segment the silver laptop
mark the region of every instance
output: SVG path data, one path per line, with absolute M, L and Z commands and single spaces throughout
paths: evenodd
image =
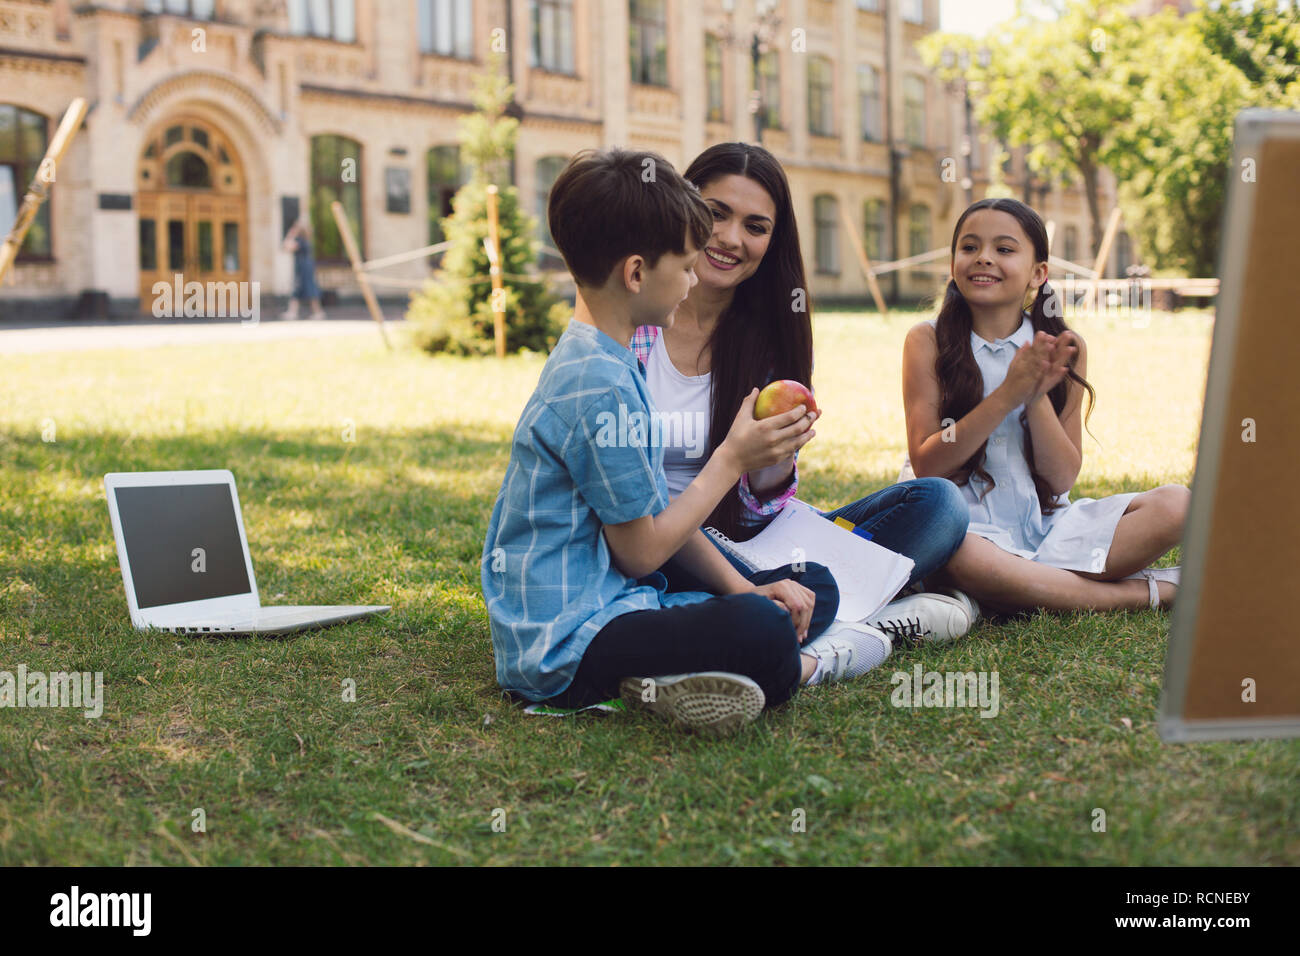
M 105 487 L 132 623 L 137 629 L 156 628 L 177 633 L 282 634 L 351 620 L 390 610 L 390 606 L 261 606 L 233 476 L 229 470 L 107 473 Z

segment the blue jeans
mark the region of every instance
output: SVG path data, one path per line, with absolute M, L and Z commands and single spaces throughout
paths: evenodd
M 947 479 L 928 477 L 901 482 L 838 509 L 825 513 L 828 518 L 842 517 L 870 532 L 875 543 L 912 559 L 914 567 L 909 586 L 929 575 L 946 564 L 965 537 L 969 524 L 969 508 L 957 486 Z

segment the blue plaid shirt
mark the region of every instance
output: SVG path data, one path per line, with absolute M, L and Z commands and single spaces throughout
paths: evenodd
M 490 519 L 481 564 L 481 581 L 489 616 L 499 685 L 537 702 L 567 690 L 589 643 L 610 620 L 622 614 L 704 601 L 713 596 L 702 592 L 665 593 L 666 581 L 658 572 L 639 580 L 629 579 L 615 567 L 601 527 L 656 514 L 669 504 L 661 444 L 649 442 L 650 428 L 636 429 L 639 414 L 648 423 L 652 407 L 641 364 L 628 348 L 594 327 L 572 319 L 548 360 L 514 431 L 510 461 Z

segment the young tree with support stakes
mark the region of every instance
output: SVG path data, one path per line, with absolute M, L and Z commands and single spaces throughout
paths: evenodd
M 500 54 L 489 59 L 489 68 L 477 78 L 472 99 L 476 112 L 461 119 L 461 154 L 471 175 L 452 200 L 453 213 L 441 221 L 448 246 L 440 269 L 421 290 L 412 293 L 407 315 L 419 346 L 427 351 L 466 355 L 486 355 L 494 353 L 494 307 L 504 313 L 506 351 L 550 351 L 572 309 L 553 293 L 542 277 L 532 274 L 537 255 L 536 222 L 521 206 L 516 186 L 506 183 L 519 121 L 505 114 L 514 91 L 503 75 Z M 488 186 L 496 184 L 500 247 L 498 262 L 503 281 L 501 291 L 494 296 L 490 263 L 485 241 L 489 237 Z

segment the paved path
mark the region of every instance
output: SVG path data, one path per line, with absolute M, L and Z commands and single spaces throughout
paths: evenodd
M 6 327 L 0 323 L 0 355 L 28 354 L 59 351 L 125 348 L 134 349 L 164 346 L 279 341 L 295 339 L 369 335 L 382 342 L 374 320 L 341 316 L 320 321 L 304 320 L 294 321 L 264 320 L 255 325 L 244 325 L 238 320 L 170 320 L 166 322 L 145 322 L 137 320 L 121 320 L 97 323 L 83 321 L 39 323 L 25 323 L 23 327 Z M 384 323 L 390 342 L 396 346 L 406 322 L 389 320 Z

